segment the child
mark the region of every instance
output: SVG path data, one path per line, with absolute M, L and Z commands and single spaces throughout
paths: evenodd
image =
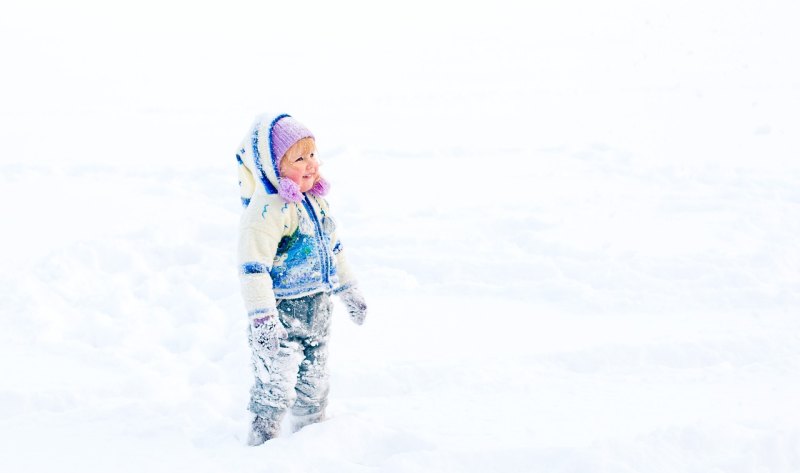
M 332 306 L 329 294 L 336 293 L 345 304 L 352 320 L 359 325 L 364 322 L 366 306 L 348 266 L 326 200 L 322 198 L 330 186 L 320 175 L 314 135 L 293 117 L 285 115 L 259 117 L 242 144 L 237 155 L 244 212 L 240 224 L 239 258 L 243 298 L 249 317 L 249 339 L 255 376 L 249 407 L 253 417 L 248 444 L 259 445 L 279 434 L 281 420 L 289 408 L 293 417 L 293 431 L 323 419 L 328 393 L 327 347 Z

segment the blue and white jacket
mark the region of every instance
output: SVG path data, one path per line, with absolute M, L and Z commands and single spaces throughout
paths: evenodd
M 330 214 L 328 203 L 324 198 L 308 193 L 303 194 L 299 202 L 288 201 L 278 194 L 277 158 L 272 156 L 270 138 L 275 116 L 262 116 L 255 123 L 238 150 L 239 177 L 244 211 L 241 217 L 238 255 L 242 290 L 245 306 L 251 319 L 263 317 L 277 312 L 275 299 L 296 298 L 320 292 L 337 292 L 355 284 L 346 261 L 342 245 L 336 234 L 336 225 Z

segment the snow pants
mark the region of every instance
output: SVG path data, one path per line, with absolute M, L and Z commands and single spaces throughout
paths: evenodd
M 319 293 L 295 299 L 278 299 L 278 318 L 288 332 L 288 338 L 281 342 L 279 352 L 273 356 L 266 356 L 254 348 L 251 330 L 250 337 L 255 382 L 251 390 L 249 410 L 268 423 L 276 433 L 284 416 L 290 408 L 294 419 L 293 430 L 298 430 L 304 426 L 321 420 L 324 416 L 329 388 L 329 375 L 327 367 L 328 343 L 332 310 L 332 302 L 328 293 Z

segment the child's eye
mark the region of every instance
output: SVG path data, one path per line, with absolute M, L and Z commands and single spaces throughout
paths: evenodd
M 304 159 L 303 156 L 299 156 L 296 160 L 296 162 L 302 161 Z
M 313 153 L 310 153 L 309 157 L 312 158 L 316 157 L 315 156 L 315 153 L 311 152 Z

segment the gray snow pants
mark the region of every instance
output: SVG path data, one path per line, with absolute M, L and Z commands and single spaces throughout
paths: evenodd
M 255 380 L 251 393 L 249 410 L 269 423 L 276 431 L 289 408 L 294 418 L 293 430 L 298 430 L 308 424 L 316 422 L 323 418 L 329 389 L 329 376 L 327 368 L 329 330 L 332 312 L 332 303 L 328 293 L 319 293 L 295 299 L 279 299 L 277 308 L 280 321 L 288 332 L 288 339 L 281 342 L 279 352 L 274 356 L 268 358 L 253 348 L 252 357 Z M 254 347 L 251 332 L 250 345 Z

